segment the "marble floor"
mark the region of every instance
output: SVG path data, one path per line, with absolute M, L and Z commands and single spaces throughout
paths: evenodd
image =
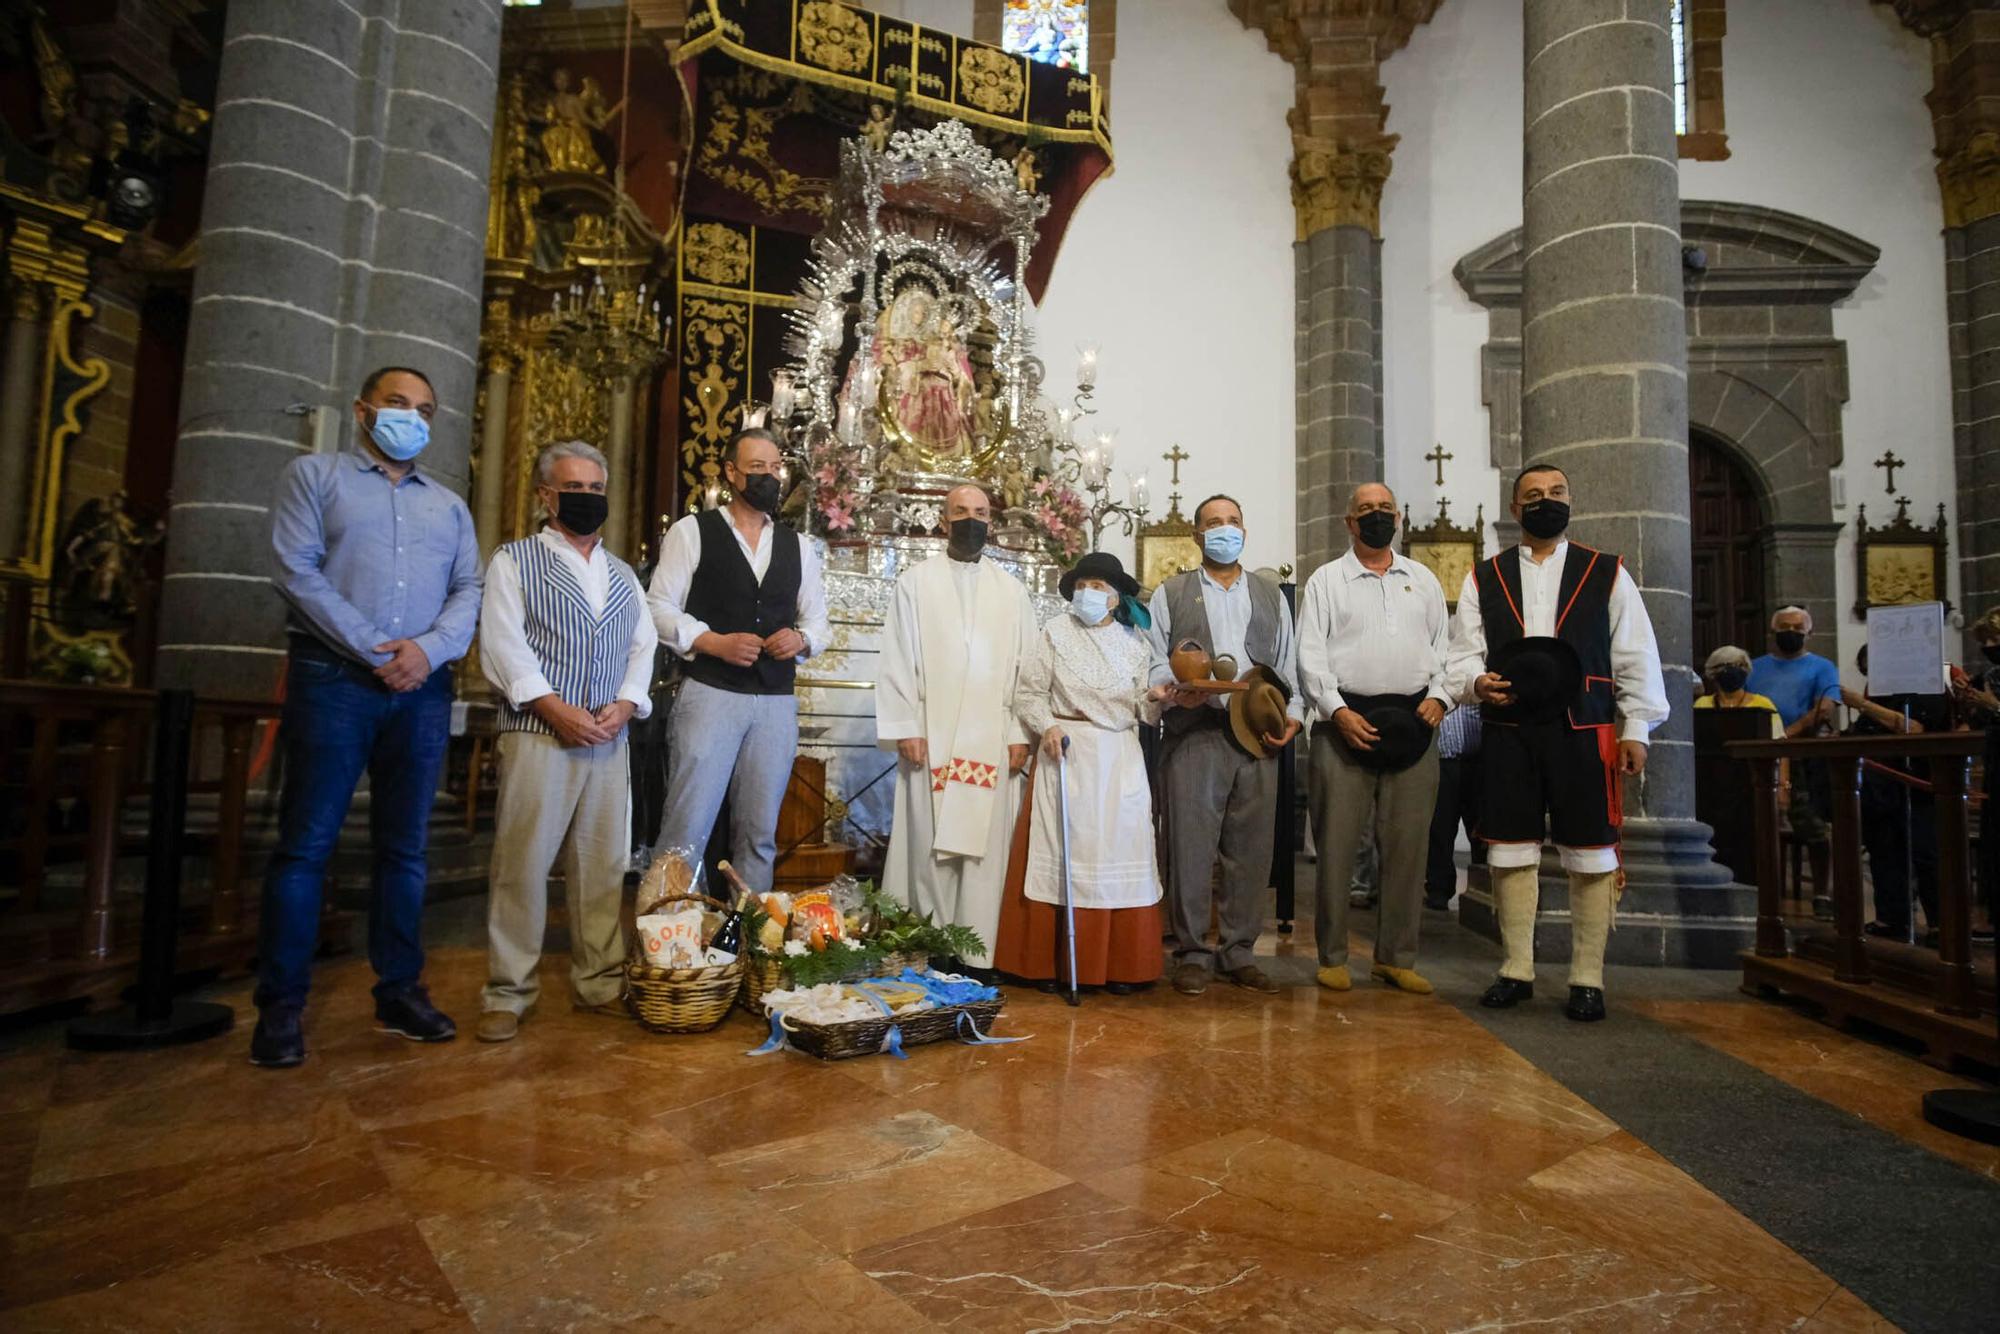
M 1205 995 L 1088 996 L 1078 1009 L 1032 991 L 1012 991 L 998 1032 L 1033 1040 L 822 1064 L 797 1053 L 747 1058 L 762 1028 L 741 1014 L 710 1035 L 667 1038 L 548 1002 L 513 1044 L 418 1046 L 372 1033 L 366 962 L 352 955 L 323 965 L 309 1022 L 311 1060 L 293 1073 L 247 1065 L 248 985 L 215 988 L 240 1011 L 239 1032 L 195 1048 L 131 1056 L 69 1053 L 52 1023 L 0 1035 L 0 1326 L 10 1330 L 544 1329 L 993 1330 L 1866 1330 L 1895 1328 L 1862 1299 L 1526 1059 L 1464 1010 L 1493 964 L 1492 948 L 1432 913 L 1425 920 L 1440 996 L 1418 999 L 1366 984 L 1343 996 L 1312 987 L 1310 941 L 1273 935 L 1260 947 L 1289 989 L 1266 999 L 1221 984 Z M 1612 1023 L 1667 1025 L 1993 1179 L 2000 1155 L 1938 1137 L 1909 1112 L 1937 1071 L 1733 992 L 1727 976 L 1658 973 L 1614 976 Z M 483 965 L 466 907 L 443 906 L 430 975 L 435 996 L 469 1028 Z M 562 969 L 548 965 L 545 996 L 562 998 Z

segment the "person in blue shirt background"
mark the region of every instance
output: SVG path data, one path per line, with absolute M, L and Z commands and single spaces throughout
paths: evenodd
M 417 1041 L 437 1042 L 456 1036 L 452 1021 L 432 1006 L 420 979 L 424 960 L 419 934 L 427 875 L 427 827 L 447 744 L 453 689 L 448 664 L 466 654 L 477 623 L 483 582 L 473 521 L 462 498 L 414 464 L 427 442 L 436 398 L 427 376 L 408 367 L 385 367 L 368 375 L 354 404 L 356 443 L 338 454 L 308 455 L 287 466 L 272 513 L 273 582 L 288 605 L 290 649 L 281 732 L 285 767 L 279 836 L 263 889 L 254 1065 L 295 1067 L 305 1056 L 301 1017 L 316 949 L 324 874 L 361 774 L 369 774 L 373 866 L 368 935 L 378 1029 Z
M 1812 629 L 1811 615 L 1801 607 L 1788 606 L 1775 613 L 1771 620 L 1773 651 L 1753 659 L 1746 689 L 1769 698 L 1776 708 L 1787 738 L 1810 737 L 1833 723 L 1835 707 L 1842 695 L 1838 668 L 1830 659 L 1805 651 L 1806 640 Z M 1808 844 L 1821 844 L 1826 838 L 1832 798 L 1822 763 L 1801 763 L 1787 811 L 1794 836 Z

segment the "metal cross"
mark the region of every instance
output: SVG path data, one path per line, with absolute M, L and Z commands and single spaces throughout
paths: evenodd
M 1882 457 L 1875 461 L 1873 466 L 1884 469 L 1886 478 L 1885 491 L 1891 495 L 1895 494 L 1894 478 L 1896 469 L 1907 466 L 1906 462 L 1897 458 L 1892 451 L 1887 451 Z
M 1171 450 L 1161 456 L 1172 465 L 1171 485 L 1175 486 L 1179 485 L 1178 471 L 1180 463 L 1192 457 L 1176 443 Z
M 1434 462 L 1436 469 L 1435 484 L 1441 488 L 1445 483 L 1443 464 L 1455 458 L 1455 454 L 1445 451 L 1440 441 L 1431 453 L 1422 456 L 1424 460 Z

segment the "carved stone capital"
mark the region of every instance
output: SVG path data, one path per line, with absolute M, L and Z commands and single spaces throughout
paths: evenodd
M 1379 213 L 1382 190 L 1392 168 L 1391 153 L 1399 137 L 1385 134 L 1355 145 L 1294 134 L 1294 155 L 1290 171 L 1298 240 L 1302 241 L 1327 228 L 1342 225 L 1365 226 L 1372 235 L 1380 235 Z
M 1984 129 L 1973 132 L 1956 150 L 1939 159 L 1937 167 L 1946 226 L 1959 227 L 2000 214 L 2000 131 Z

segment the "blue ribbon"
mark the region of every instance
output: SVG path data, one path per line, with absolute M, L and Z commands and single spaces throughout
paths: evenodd
M 1003 1038 L 994 1037 L 989 1034 L 981 1034 L 973 1017 L 968 1011 L 961 1011 L 958 1016 L 956 1026 L 960 1040 L 969 1045 L 1004 1045 L 1023 1041 L 1032 1035 Z
M 884 1039 L 880 1050 L 884 1053 L 891 1055 L 900 1060 L 908 1060 L 908 1055 L 903 1046 L 901 1030 L 899 1025 L 891 1025 Z
M 762 1045 L 747 1052 L 746 1055 L 759 1056 L 782 1050 L 792 1049 L 782 1024 L 779 1012 L 774 1010 L 769 1013 L 770 1035 Z

